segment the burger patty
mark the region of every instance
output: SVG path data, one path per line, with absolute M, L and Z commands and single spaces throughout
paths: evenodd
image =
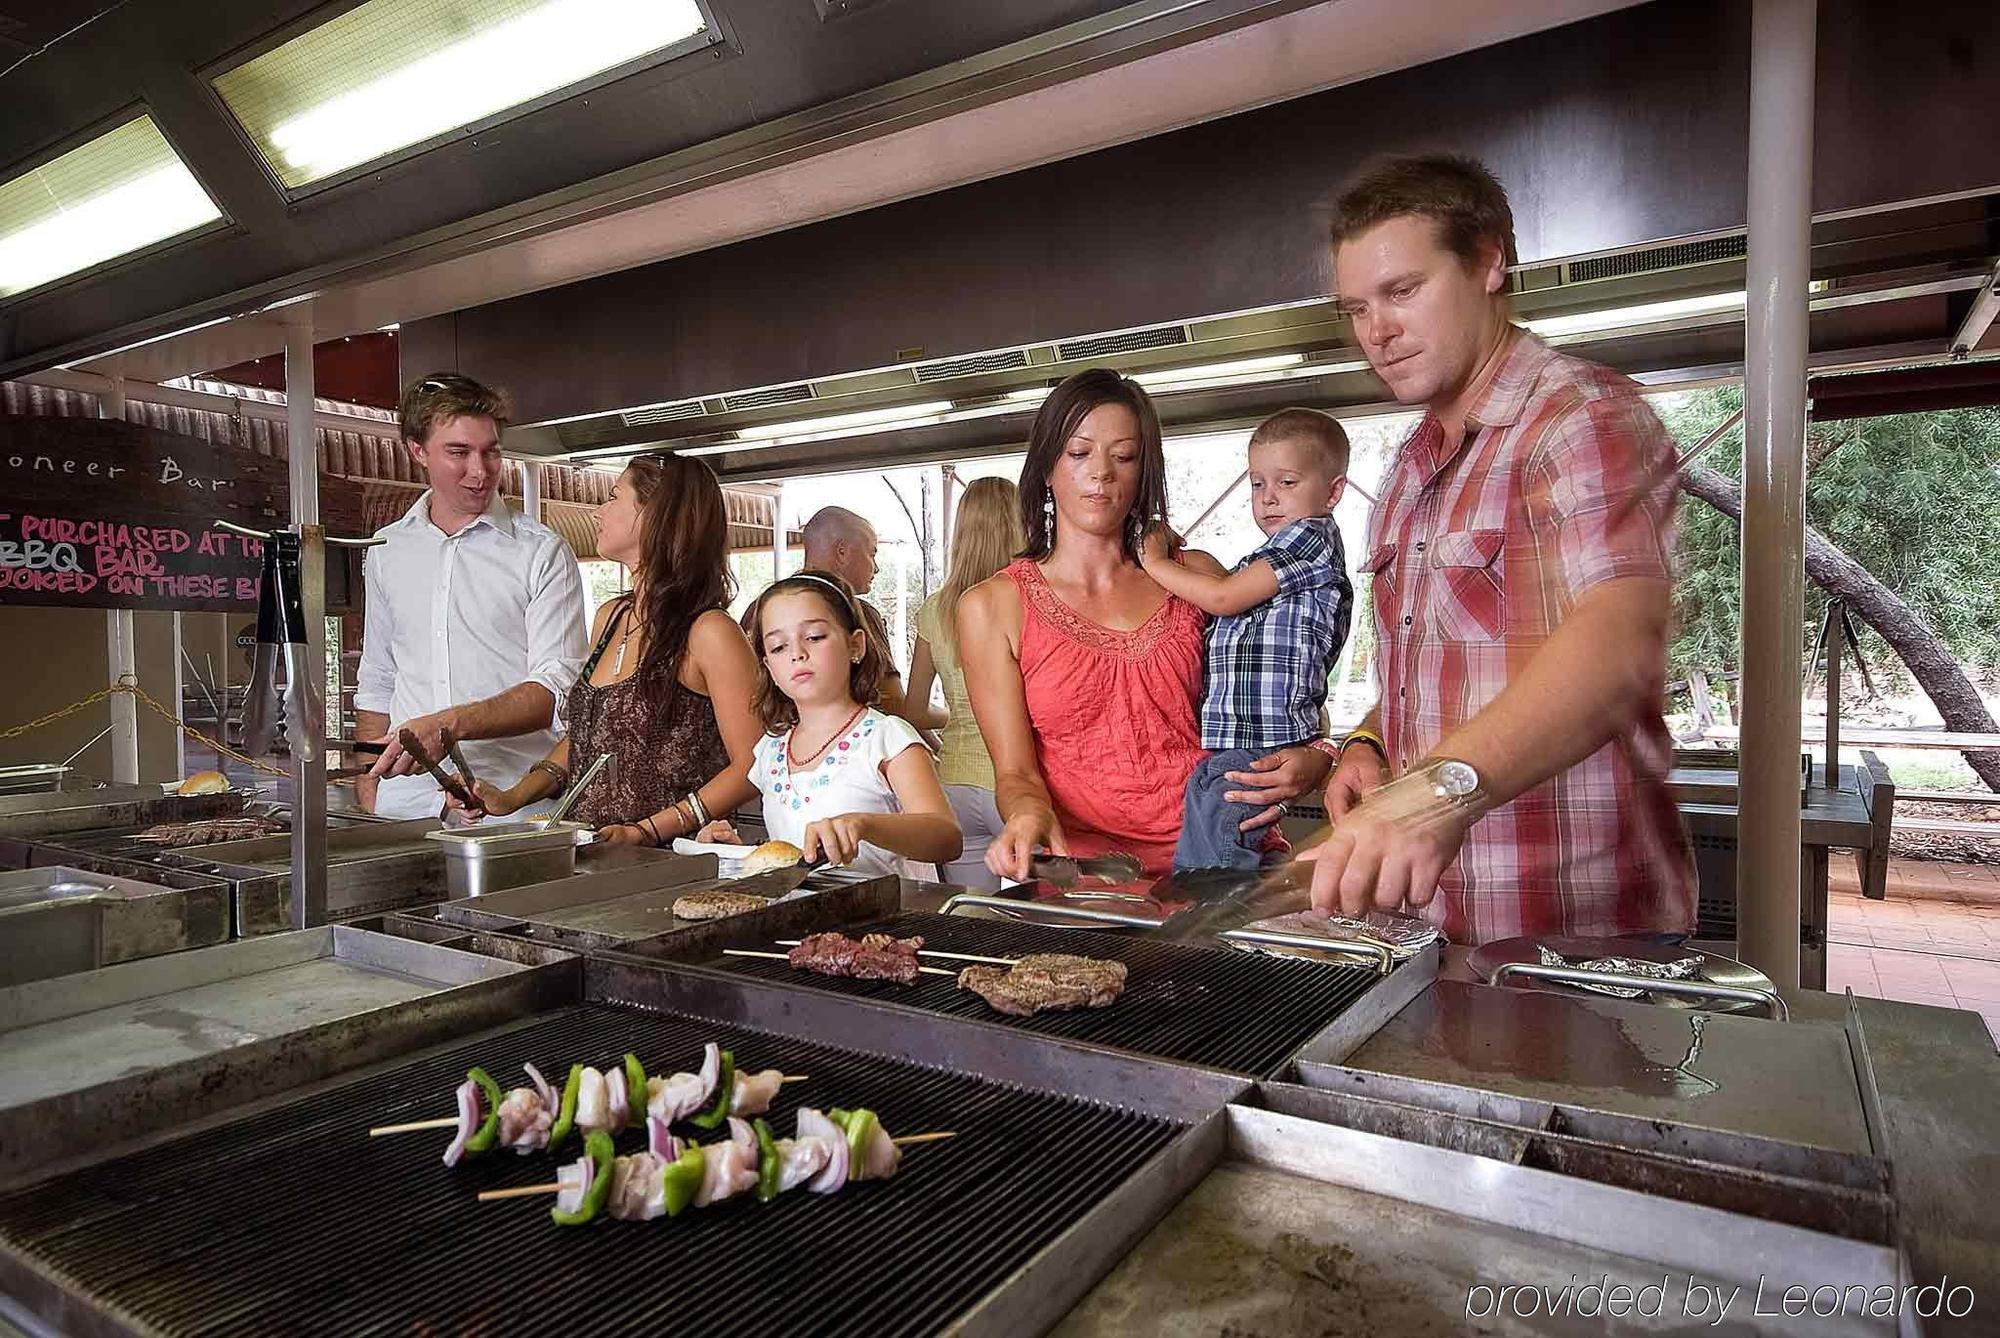
M 763 908 L 770 904 L 767 899 L 747 894 L 723 890 L 711 890 L 684 894 L 673 903 L 672 912 L 675 918 L 686 920 L 708 920 L 721 918 Z
M 1011 968 L 981 965 L 967 967 L 959 973 L 958 987 L 974 991 L 996 1010 L 1016 1016 L 1030 1016 L 1041 1011 L 1107 1007 L 1121 995 L 1126 987 L 1127 968 L 1124 963 L 1066 954 L 1044 953 L 1025 956 Z

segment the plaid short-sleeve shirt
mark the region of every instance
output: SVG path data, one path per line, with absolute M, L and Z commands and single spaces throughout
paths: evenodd
M 1216 618 L 1208 630 L 1205 696 L 1201 716 L 1204 749 L 1276 749 L 1319 737 L 1329 675 L 1348 635 L 1353 593 L 1338 527 L 1331 517 L 1321 516 L 1291 522 L 1238 564 L 1237 571 L 1260 559 L 1270 564 L 1277 578 L 1278 591 L 1272 598 L 1241 614 Z
M 1673 457 L 1674 445 L 1629 378 L 1554 351 L 1524 331 L 1512 335 L 1494 375 L 1469 410 L 1464 442 L 1448 455 L 1443 427 L 1429 414 L 1401 447 L 1373 516 L 1363 570 L 1372 575 L 1382 719 L 1394 770 L 1412 767 L 1494 699 L 1591 588 L 1619 576 L 1669 579 L 1676 480 L 1653 472 Z M 1580 763 L 1480 818 L 1425 913 L 1455 942 L 1477 943 L 1526 934 L 1607 935 L 1691 930 L 1696 912 L 1690 844 L 1665 784 L 1673 749 L 1663 720 L 1664 670 L 1660 665 L 1661 695 L 1645 714 Z

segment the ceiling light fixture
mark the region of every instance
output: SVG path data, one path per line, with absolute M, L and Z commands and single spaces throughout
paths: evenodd
M 778 439 L 809 439 L 823 433 L 844 433 L 849 429 L 866 429 L 910 419 L 924 418 L 941 414 L 953 408 L 951 401 L 943 400 L 865 410 L 816 418 L 761 424 L 739 430 L 736 434 L 736 441 L 752 441 Z
M 199 228 L 223 217 L 218 209 L 148 116 L 141 116 L 0 185 L 0 298 L 17 294 Z
M 1674 299 L 1625 307 L 1529 319 L 1525 323 L 1528 329 L 1539 336 L 1550 337 L 1599 332 L 1649 324 L 1691 316 L 1740 312 L 1745 305 L 1746 292 L 1737 291 Z
M 1131 379 L 1149 388 L 1175 384 L 1182 382 L 1269 372 L 1295 366 L 1306 361 L 1303 353 L 1285 353 L 1179 368 L 1133 374 Z
M 488 118 L 703 33 L 707 24 L 695 0 L 455 0 L 368 0 L 214 79 L 212 84 L 287 188 L 298 188 Z

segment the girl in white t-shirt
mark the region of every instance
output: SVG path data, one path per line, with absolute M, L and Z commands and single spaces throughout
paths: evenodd
M 833 574 L 809 569 L 777 581 L 760 596 L 751 620 L 751 639 L 761 658 L 753 704 L 769 733 L 756 744 L 750 777 L 762 792 L 765 824 L 772 838 L 797 844 L 808 858 L 870 871 L 934 879 L 934 866 L 959 858 L 962 837 L 928 751 L 912 725 L 869 706 L 884 667 L 867 634 L 851 588 Z

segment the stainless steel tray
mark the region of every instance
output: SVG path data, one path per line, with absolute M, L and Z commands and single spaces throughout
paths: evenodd
M 331 926 L 169 955 L 0 990 L 0 1180 L 123 1140 L 524 1012 L 575 993 L 578 964 L 566 957 L 539 968 L 344 926 Z
M 692 959 L 713 954 L 714 927 L 726 925 L 734 932 L 753 917 L 772 934 L 833 927 L 845 921 L 891 913 L 900 900 L 900 882 L 894 877 L 820 876 L 767 909 L 720 921 L 676 920 L 671 909 L 679 897 L 695 891 L 722 890 L 760 896 L 777 875 L 720 878 L 715 855 L 663 855 L 657 863 L 600 875 L 562 879 L 444 903 L 435 909 L 435 919 L 455 926 L 516 934 L 581 952 L 627 948 L 661 958 Z
M 162 794 L 159 785 L 125 785 L 0 795 L 0 836 L 28 839 L 45 838 L 62 833 L 150 825 L 156 823 L 238 815 L 244 808 L 246 797 L 241 791 L 190 797 Z
M 1842 1153 L 1869 1154 L 1873 1149 L 1865 1097 L 1848 1037 L 1839 1027 L 1665 1009 L 1586 994 L 1553 994 L 1441 980 L 1350 1053 L 1338 1056 L 1308 1045 L 1298 1059 L 1301 1080 L 1318 1086 L 1383 1079 L 1408 1080 L 1460 1093 L 1469 1112 L 1480 1103 L 1523 1101 L 1736 1133 Z
M 168 887 L 66 866 L 47 866 L 0 873 L 0 987 L 93 969 L 143 957 L 226 942 L 230 935 L 231 913 L 227 890 L 220 884 L 191 889 Z
M 1053 1331 L 1074 1338 L 1143 1332 L 1177 1338 L 1237 1332 L 1273 1338 L 1314 1335 L 1704 1331 L 1700 1307 L 1710 1292 L 1689 1293 L 1689 1282 L 1731 1298 L 1726 1332 L 1796 1333 L 1798 1320 L 1752 1314 L 1760 1278 L 1767 1312 L 1787 1285 L 1906 1286 L 1908 1261 L 1895 1243 L 1858 1240 L 1524 1166 L 1479 1153 L 1417 1144 L 1239 1103 L 1227 1108 L 1224 1134 L 1204 1178 Z M 1665 1322 L 1608 1323 L 1602 1299 L 1578 1301 L 1576 1289 L 1603 1281 L 1647 1293 Z M 1499 1287 L 1510 1284 L 1540 1298 L 1570 1290 L 1569 1313 L 1550 1317 L 1541 1306 L 1496 1310 Z M 1894 1319 L 1814 1320 L 1814 1333 L 1894 1334 Z
M 56 791 L 62 788 L 72 769 L 66 765 L 45 763 L 37 763 L 0 767 L 0 795 Z

